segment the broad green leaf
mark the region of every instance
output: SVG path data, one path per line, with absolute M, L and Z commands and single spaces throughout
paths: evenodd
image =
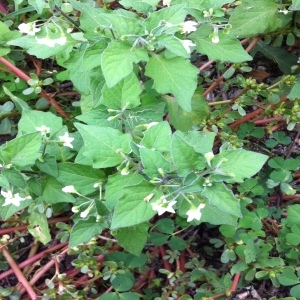
M 24 175 L 17 170 L 12 168 L 8 169 L 5 169 L 1 171 L 2 175 L 6 178 L 8 182 L 14 186 L 24 189 L 26 187 L 26 183 L 24 177 Z
M 150 16 L 141 24 L 150 32 L 161 25 L 162 20 L 169 23 L 176 25 L 184 21 L 187 14 L 187 13 L 183 8 L 185 5 L 180 4 L 182 5 L 175 5 L 165 8 L 159 10 L 148 15 Z
M 185 176 L 194 171 L 199 170 L 203 170 L 206 164 L 206 160 L 202 154 L 196 152 L 194 148 L 186 142 L 180 132 L 175 132 L 172 137 L 171 152 L 173 162 L 178 168 L 178 174 L 181 176 Z
M 111 109 L 115 109 L 120 110 L 124 109 L 125 107 L 129 109 L 136 107 L 140 105 L 140 100 L 139 96 L 142 91 L 140 83 L 135 74 L 133 72 L 123 79 L 116 85 L 110 89 L 105 83 L 102 93 L 103 98 L 101 102 L 106 106 Z
M 300 235 L 295 233 L 287 233 L 286 236 L 286 241 L 290 244 L 296 246 L 300 244 Z
M 191 56 L 190 55 L 186 50 L 183 45 L 180 39 L 179 39 L 173 35 L 165 34 L 161 34 L 161 35 L 157 37 L 156 41 L 158 46 L 161 48 L 165 48 L 167 49 L 174 54 L 178 56 L 180 56 L 184 58 L 188 58 Z
M 86 195 L 94 192 L 97 190 L 93 186 L 97 183 L 101 182 L 105 177 L 104 173 L 100 170 L 92 168 L 93 167 L 78 164 L 69 162 L 63 163 L 58 163 L 58 173 L 57 180 L 66 186 L 69 185 L 74 185 L 77 191 L 78 191 L 82 194 Z
M 73 48 L 73 47 L 79 42 L 75 40 L 69 35 L 66 36 L 66 43 L 63 45 L 57 44 L 53 47 L 48 46 L 44 44 L 38 44 L 36 40 L 36 36 L 26 35 L 19 38 L 7 42 L 8 45 L 11 45 L 20 47 L 24 49 L 30 54 L 42 59 L 49 58 L 49 57 L 58 55 L 62 53 L 64 53 L 64 55 L 68 56 L 69 52 L 71 52 Z M 44 36 L 39 36 L 39 38 L 44 38 Z
M 45 177 L 45 182 L 43 182 L 43 191 L 42 196 L 47 202 L 48 203 L 54 204 L 59 203 L 66 203 L 71 202 L 71 203 L 75 202 L 75 198 L 70 194 L 63 192 L 62 189 L 64 186 L 58 181 L 54 178 L 50 176 Z
M 136 173 L 131 173 L 126 176 L 122 176 L 119 172 L 115 174 L 108 177 L 108 181 L 105 188 L 105 196 L 106 204 L 109 209 L 113 209 L 119 200 L 124 194 L 125 188 L 127 187 L 136 186 L 143 182 L 144 178 L 143 176 Z
M 132 8 L 136 11 L 139 12 L 146 14 L 155 10 L 156 6 L 160 0 L 121 0 L 120 3 L 122 6 L 126 8 L 126 9 L 131 7 Z
M 203 191 L 202 195 L 209 199 L 209 205 L 213 205 L 224 212 L 225 213 L 238 217 L 242 216 L 240 208 L 240 204 L 239 202 L 234 196 L 231 190 L 230 190 L 221 182 L 214 182 L 213 181 L 212 186 L 206 186 Z M 231 224 L 226 223 L 226 224 L 231 225 Z
M 36 127 L 40 127 L 43 125 L 50 128 L 50 136 L 52 135 L 62 128 L 62 119 L 59 117 L 50 112 L 44 112 L 40 111 L 23 109 L 22 116 L 18 124 L 18 137 L 28 133 L 37 132 L 37 131 Z
M 114 237 L 115 236 L 118 241 L 118 244 L 122 247 L 128 252 L 138 256 L 141 252 L 147 240 L 148 234 L 148 230 L 149 226 L 147 223 L 143 223 L 130 227 L 120 228 L 114 231 L 113 232 Z
M 4 86 L 3 85 L 3 90 L 10 98 L 14 103 L 19 112 L 22 113 L 24 109 L 25 110 L 29 110 L 31 109 L 27 103 L 23 100 L 20 98 L 15 96 Z
M 290 293 L 290 294 L 292 297 L 296 297 L 295 298 L 287 299 L 288 300 L 293 300 L 296 298 L 299 298 L 300 298 L 300 286 L 299 284 L 291 288 Z M 300 2 L 298 7 L 297 7 L 299 11 L 300 9 Z
M 166 123 L 165 121 L 152 126 L 149 128 L 144 132 L 144 136 L 140 144 L 150 149 L 151 149 L 162 152 L 169 151 L 171 142 L 171 130 L 170 126 L 167 121 Z
M 70 78 L 77 89 L 83 94 L 88 95 L 92 89 L 91 84 L 92 76 L 95 75 L 98 81 L 98 83 L 104 81 L 103 77 L 99 69 L 101 62 L 101 53 L 105 50 L 107 46 L 107 42 L 105 40 L 101 40 L 94 43 L 90 46 L 87 44 L 83 43 L 79 51 L 74 51 L 69 59 L 62 64 L 66 67 L 68 71 Z M 97 68 L 96 73 L 90 71 Z M 101 88 L 102 90 L 103 85 L 102 83 Z
M 112 220 L 111 229 L 114 230 L 119 228 L 130 227 L 147 221 L 153 217 L 156 213 L 152 208 L 151 203 L 144 199 L 150 195 L 152 196 L 151 201 L 157 200 L 163 195 L 161 191 L 155 189 L 152 185 L 145 181 L 144 181 L 137 186 L 135 186 L 126 188 L 124 192 L 124 196 L 120 199 L 115 209 Z
M 282 285 L 287 286 L 298 284 L 300 283 L 299 279 L 296 275 L 294 270 L 292 269 L 294 268 L 285 268 L 282 272 L 282 273 L 278 275 L 278 277 L 279 281 Z
M 205 154 L 212 151 L 214 140 L 216 135 L 214 132 L 204 131 L 191 131 L 186 133 L 184 132 L 177 131 L 176 134 L 185 141 L 188 145 L 192 146 L 197 153 Z
M 287 211 L 287 222 L 289 225 L 298 224 L 300 217 L 300 204 L 296 204 L 288 206 Z
M 58 176 L 58 171 L 56 159 L 55 157 L 48 154 L 44 155 L 42 159 L 36 161 L 36 165 L 39 169 L 41 171 L 51 176 L 56 177 Z
M 42 14 L 42 12 L 46 4 L 46 1 L 44 0 L 28 0 L 28 4 L 32 5 L 34 7 L 38 14 Z
M 292 0 L 292 4 L 289 8 L 289 10 L 300 10 L 300 0 Z M 299 291 L 299 295 L 296 297 L 299 297 L 300 293 L 300 286 L 298 287 Z
M 30 233 L 38 240 L 44 244 L 47 244 L 50 240 L 51 242 L 51 237 L 48 225 L 47 219 L 45 215 L 46 214 L 35 213 L 37 212 L 31 212 L 29 216 L 29 224 L 27 228 Z
M 175 230 L 175 225 L 173 220 L 168 218 L 163 218 L 161 219 L 160 219 L 156 222 L 155 227 L 157 230 L 163 233 L 169 234 L 173 234 L 174 228 Z
M 163 155 L 161 153 L 145 148 L 141 148 L 140 151 L 141 159 L 143 167 L 143 173 L 150 177 L 150 178 L 157 177 L 161 177 L 161 175 L 158 171 L 158 169 L 162 169 L 165 174 L 172 172 L 175 168 L 173 167 L 172 169 L 171 163 L 165 159 Z
M 216 174 L 220 174 L 232 176 L 232 180 L 227 181 L 234 182 L 243 182 L 245 178 L 249 178 L 256 174 L 260 170 L 267 160 L 268 156 L 258 153 L 241 149 L 237 150 L 226 150 L 215 156 L 212 161 L 212 167 L 216 167 L 219 163 L 220 164 L 215 172 Z
M 35 160 L 41 156 L 40 149 L 42 144 L 41 141 L 41 136 L 40 132 L 36 132 L 28 134 L 19 137 L 14 139 L 8 142 L 0 148 L 1 152 L 0 153 L 0 160 L 3 160 L 3 163 L 15 165 L 19 167 L 23 167 L 34 164 Z
M 201 96 L 194 94 L 191 101 L 191 105 L 192 109 L 190 113 L 184 110 L 174 101 L 172 97 L 166 96 L 165 97 L 167 100 L 169 111 L 169 120 L 171 125 L 175 127 L 175 129 L 182 131 L 187 131 L 192 130 L 193 126 L 199 125 L 207 119 L 209 115 L 209 107 L 205 98 Z
M 135 279 L 131 272 L 126 270 L 124 274 L 116 274 L 116 276 L 112 279 L 111 283 L 115 290 L 119 292 L 122 292 L 130 290 L 133 286 L 135 281 Z
M 281 26 L 281 20 L 276 16 L 278 9 L 278 4 L 271 0 L 258 0 L 254 1 L 249 0 L 243 1 L 243 3 L 235 8 L 230 18 L 230 23 L 232 26 L 231 32 L 239 38 L 255 36 L 265 33 L 274 31 Z
M 191 112 L 191 99 L 193 95 L 197 85 L 197 77 L 198 71 L 195 67 L 191 65 L 189 61 L 185 59 L 180 57 L 176 57 L 171 59 L 167 59 L 160 55 L 153 54 L 146 66 L 146 70 L 145 74 L 150 77 L 154 80 L 153 88 L 158 92 L 163 94 L 172 93 L 180 106 L 185 110 Z
M 134 48 L 128 43 L 124 41 L 112 41 L 108 46 L 103 53 L 101 57 L 101 66 L 106 83 L 107 87 L 113 87 L 124 78 L 128 76 L 133 70 L 133 63 L 137 63 L 141 61 L 147 61 L 148 59 L 147 50 L 139 48 Z
M 272 60 L 275 60 L 278 65 L 278 66 L 283 73 L 287 75 L 292 73 L 291 72 L 291 67 L 297 64 L 298 57 L 295 55 L 288 52 L 284 49 L 275 47 L 273 47 L 264 43 L 263 41 L 259 41 L 254 50 L 260 52 L 268 58 Z
M 101 233 L 103 229 L 107 227 L 106 224 L 97 222 L 96 217 L 92 216 L 91 216 L 86 219 L 79 220 L 72 228 L 70 236 L 69 247 L 70 248 L 77 246 L 79 244 L 83 243 L 87 243 L 95 236 Z
M 208 56 L 210 60 L 219 60 L 225 62 L 229 61 L 237 63 L 240 62 L 249 61 L 253 59 L 244 49 L 240 43 L 236 38 L 229 34 L 225 34 L 221 32 L 219 34 L 219 43 L 213 43 L 211 38 L 207 36 L 203 37 L 204 36 L 197 31 L 188 36 L 196 42 L 196 47 L 197 51 Z
M 92 159 L 94 168 L 102 168 L 115 166 L 123 162 L 124 159 L 121 153 L 127 154 L 131 151 L 130 144 L 131 138 L 129 134 L 124 134 L 118 130 L 111 128 L 102 127 L 91 125 L 84 125 L 77 123 L 75 123 L 76 128 L 78 129 L 84 141 L 85 148 L 84 155 Z

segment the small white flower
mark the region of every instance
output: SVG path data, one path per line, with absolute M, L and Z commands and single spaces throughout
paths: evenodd
M 201 211 L 205 206 L 206 205 L 205 203 L 201 203 L 197 208 L 193 205 L 192 206 L 190 209 L 191 210 L 188 210 L 186 214 L 188 215 L 187 222 L 190 222 L 195 219 L 199 221 L 201 217 L 202 214 Z
M 93 188 L 98 188 L 99 187 L 99 183 L 95 183 L 93 186 Z
M 5 204 L 4 202 L 3 206 L 8 206 L 6 205 L 12 204 L 16 206 L 20 206 L 20 202 L 26 199 L 27 198 L 24 198 L 20 197 L 19 193 L 13 194 L 11 190 L 9 190 L 6 192 L 5 193 L 2 189 L 1 191 L 1 195 L 5 198 Z
M 66 186 L 63 188 L 62 189 L 63 192 L 68 193 L 77 193 L 77 192 L 74 186 L 72 185 L 68 186 Z
M 214 157 L 214 156 L 213 152 L 209 152 L 204 155 L 204 156 L 209 166 L 211 166 L 211 161 Z
M 84 211 L 80 213 L 80 217 L 85 218 L 86 218 L 86 217 L 89 213 L 89 211 L 91 210 L 88 209 L 84 210 Z
M 220 40 L 218 35 L 214 34 L 213 34 L 211 38 L 212 42 L 215 44 L 219 43 L 219 39 Z
M 166 212 L 175 213 L 173 207 L 176 203 L 176 201 L 172 200 L 173 201 L 168 201 L 164 198 L 163 197 L 159 199 L 161 200 L 155 201 L 157 202 L 151 203 L 151 205 L 153 210 L 158 212 L 158 215 L 161 215 Z
M 180 40 L 183 46 L 188 53 L 191 53 L 190 47 L 195 46 L 197 45 L 195 44 L 190 40 Z
M 285 15 L 286 15 L 290 12 L 288 10 L 284 9 L 283 10 L 279 10 L 278 12 L 283 13 Z
M 163 5 L 165 5 L 169 7 L 172 0 L 163 0 Z
M 128 169 L 126 168 L 125 168 L 121 170 L 121 175 L 125 176 L 129 174 L 130 173 Z
M 78 213 L 80 209 L 80 207 L 78 206 L 73 206 L 71 210 L 73 211 L 71 212 Z
M 35 33 L 40 31 L 40 28 L 36 28 L 36 27 L 35 23 L 21 23 L 18 27 L 19 31 L 22 33 L 23 33 L 33 36 L 35 35 Z
M 36 127 L 36 130 L 41 132 L 42 136 L 45 136 L 50 133 L 50 128 L 44 125 L 40 126 L 42 127 Z
M 75 138 L 69 137 L 69 133 L 68 132 L 64 132 L 66 133 L 62 136 L 59 136 L 59 142 L 63 143 L 63 146 L 73 148 L 73 145 L 71 144 L 74 139 Z
M 187 21 L 180 24 L 180 25 L 182 28 L 182 33 L 189 33 L 197 30 L 197 27 L 196 26 L 198 23 L 194 21 Z

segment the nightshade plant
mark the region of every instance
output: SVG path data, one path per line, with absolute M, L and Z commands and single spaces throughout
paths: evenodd
M 113 10 L 104 2 L 68 0 L 27 1 L 39 16 L 33 14 L 23 23 L 13 25 L 8 19 L 0 24 L 3 34 L 0 51 L 1 56 L 13 57 L 16 47 L 37 58 L 55 60 L 60 72 L 49 72 L 41 80 L 34 74 L 26 86 L 10 88 L 13 84 L 8 80 L 3 86 L 4 93 L 9 96 L 20 115 L 15 138 L 0 147 L 1 184 L 0 215 L 3 221 L 18 213 L 29 223 L 28 230 L 37 239 L 46 245 L 52 239 L 47 220 L 55 214 L 71 211 L 74 224 L 70 230 L 69 247 L 73 248 L 88 242 L 107 229 L 123 248 L 131 254 L 139 255 L 146 244 L 154 216 L 176 214 L 176 221 L 182 229 L 205 222 L 212 225 L 242 226 L 239 220 L 248 214 L 247 205 L 252 202 L 251 198 L 240 196 L 246 181 L 259 172 L 268 159 L 267 155 L 242 148 L 243 144 L 234 133 L 230 132 L 228 125 L 246 114 L 244 107 L 252 105 L 254 96 L 269 99 L 274 90 L 264 89 L 254 81 L 240 77 L 236 82 L 243 90 L 243 94 L 233 108 L 232 116 L 220 118 L 225 109 L 211 111 L 204 97 L 199 71 L 191 62 L 198 55 L 207 55 L 210 60 L 237 64 L 251 61 L 252 57 L 243 47 L 238 38 L 247 38 L 276 31 L 292 20 L 292 11 L 298 9 L 299 3 L 294 0 L 288 12 L 283 4 L 270 0 L 243 1 L 230 8 L 229 0 L 180 1 L 140 1 L 122 0 L 118 2 L 124 7 Z M 55 87 L 54 83 L 69 80 L 81 96 L 79 101 L 73 102 L 69 120 L 65 120 L 53 111 L 44 112 L 32 109 L 22 96 L 41 92 L 44 85 Z M 277 168 L 286 169 L 280 159 L 273 158 L 268 165 L 274 168 L 267 183 L 269 189 L 279 185 L 283 193 L 290 195 L 296 193 L 289 184 L 292 180 L 290 172 L 278 174 Z M 260 130 L 249 124 L 237 133 L 242 137 L 257 135 Z M 293 86 L 288 89 L 290 103 L 286 110 L 292 111 L 295 92 L 300 88 L 294 77 Z M 262 40 L 257 51 L 265 49 Z M 297 59 L 290 58 L 293 65 L 297 65 Z M 229 74 L 231 78 L 238 67 Z M 295 125 L 298 117 L 294 114 Z

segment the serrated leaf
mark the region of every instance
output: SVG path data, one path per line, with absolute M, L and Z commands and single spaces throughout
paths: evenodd
M 155 201 L 163 195 L 161 191 L 155 189 L 152 185 L 145 181 L 136 186 L 126 188 L 124 192 L 124 196 L 120 199 L 115 209 L 112 220 L 111 229 L 115 229 L 133 226 L 147 221 L 157 213 L 152 209 L 151 203 L 144 199 L 151 194 L 153 194 L 151 201 Z
M 124 134 L 118 130 L 112 128 L 102 127 L 91 125 L 84 125 L 77 123 L 74 124 L 80 133 L 83 139 L 85 147 L 85 150 L 83 154 L 93 160 L 93 168 L 102 168 L 115 166 L 121 163 L 124 159 L 120 152 L 121 151 L 125 154 L 129 153 L 131 149 L 130 146 L 131 136 L 128 134 Z
M 189 61 L 185 59 L 180 57 L 176 57 L 171 59 L 167 59 L 160 55 L 153 54 L 146 66 L 145 70 L 146 70 L 145 74 L 150 77 L 154 80 L 153 88 L 160 93 L 164 94 L 171 93 L 174 95 L 176 100 L 181 107 L 185 110 L 189 112 L 191 111 L 191 100 L 197 85 L 197 77 L 198 71 L 195 67 L 191 65 Z
M 219 34 L 219 43 L 213 43 L 211 38 L 207 36 L 204 37 L 197 31 L 188 36 L 196 42 L 196 47 L 197 51 L 208 56 L 210 60 L 219 60 L 225 62 L 229 61 L 237 63 L 240 62 L 249 61 L 253 59 L 244 49 L 240 43 L 236 38 L 229 34 L 225 34 L 221 32 Z
M 148 230 L 149 226 L 148 223 L 143 223 L 130 227 L 120 228 L 117 230 L 113 232 L 113 234 L 116 238 L 117 239 L 120 246 L 130 253 L 131 253 L 137 256 L 139 255 L 144 247 L 147 240 L 148 234 Z
M 98 183 L 105 178 L 104 173 L 100 170 L 95 169 L 89 166 L 82 165 L 74 163 L 68 162 L 58 163 L 58 173 L 57 180 L 66 186 L 69 185 L 73 185 L 81 194 L 86 195 L 92 193 L 97 190 L 93 187 L 95 183 Z
M 47 199 L 47 203 L 55 204 L 58 203 L 71 203 L 75 202 L 75 198 L 70 194 L 63 192 L 62 189 L 64 186 L 58 181 L 54 178 L 49 176 L 47 176 L 44 183 L 43 184 L 43 189 L 42 198 Z
M 0 157 L 3 161 L 3 163 L 8 164 L 17 165 L 15 166 L 23 167 L 34 164 L 35 160 L 41 156 L 40 149 L 42 144 L 41 141 L 41 135 L 39 131 L 34 133 L 30 133 L 14 139 L 8 142 L 0 148 L 1 152 Z
M 221 152 L 220 154 L 216 155 L 212 161 L 212 167 L 216 167 L 220 163 L 218 169 L 225 174 L 228 174 L 233 176 L 232 180 L 226 180 L 232 182 L 243 182 L 245 178 L 250 178 L 259 171 L 267 160 L 268 156 L 258 153 L 241 149 L 237 150 L 226 150 Z M 221 160 L 225 161 L 221 163 Z
M 131 109 L 140 105 L 140 99 L 139 95 L 140 95 L 142 91 L 140 83 L 135 74 L 133 72 L 123 79 L 116 85 L 110 89 L 105 83 L 102 93 L 103 98 L 101 102 L 109 108 L 121 110 L 125 108 Z
M 43 125 L 50 128 L 50 135 L 52 135 L 62 128 L 62 119 L 59 117 L 50 112 L 45 112 L 33 110 L 27 110 L 23 109 L 22 116 L 18 124 L 18 137 L 28 133 L 37 132 L 37 131 L 36 127 L 40 127 Z
M 133 70 L 133 63 L 137 63 L 141 61 L 147 61 L 148 59 L 147 50 L 139 48 L 135 49 L 129 43 L 122 41 L 112 41 L 105 50 L 102 54 L 101 59 L 101 66 L 106 83 L 107 87 L 113 87 L 124 78 L 128 76 Z
M 271 32 L 280 27 L 282 23 L 281 19 L 276 16 L 278 9 L 278 5 L 274 1 L 270 0 L 258 0 L 254 1 L 248 0 L 236 7 L 233 13 L 230 18 L 230 23 L 232 26 L 231 32 L 240 38 L 247 37 L 256 36 L 263 33 Z
M 86 219 L 80 220 L 73 226 L 71 231 L 69 245 L 70 248 L 74 247 L 82 243 L 86 243 L 90 241 L 93 237 L 101 233 L 104 228 L 106 228 L 106 224 L 97 222 L 95 218 L 97 217 L 91 216 Z
M 214 182 L 213 181 L 212 186 L 206 186 L 203 191 L 202 194 L 204 196 L 209 200 L 209 204 L 217 207 L 223 211 L 229 214 L 237 217 L 241 217 L 242 216 L 239 202 L 234 196 L 231 190 L 230 190 L 221 182 Z

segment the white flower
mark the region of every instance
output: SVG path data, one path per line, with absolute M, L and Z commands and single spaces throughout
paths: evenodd
M 180 24 L 180 25 L 182 28 L 182 33 L 189 33 L 197 30 L 197 27 L 196 26 L 198 23 L 194 21 L 187 21 Z
M 62 136 L 59 136 L 59 142 L 63 143 L 63 147 L 64 146 L 68 147 L 73 148 L 73 145 L 70 143 L 75 139 L 71 137 L 69 137 L 69 133 L 68 132 L 64 132 L 66 133 Z
M 214 34 L 211 36 L 212 43 L 213 42 L 215 44 L 219 43 L 219 39 L 220 40 L 218 35 Z
M 4 202 L 3 206 L 8 206 L 6 205 L 12 204 L 16 206 L 19 206 L 21 201 L 25 200 L 27 198 L 24 198 L 20 197 L 19 193 L 13 194 L 11 190 L 9 190 L 6 192 L 5 193 L 2 189 L 1 191 L 1 195 L 5 198 L 5 204 Z
M 46 37 L 42 38 L 35 38 L 38 44 L 40 44 L 48 46 L 53 48 L 56 45 L 54 44 L 64 45 L 66 42 L 66 38 L 65 36 L 61 36 L 60 38 L 55 39 L 51 39 L 50 36 L 47 35 Z
M 183 46 L 188 53 L 191 53 L 190 47 L 195 46 L 197 45 L 195 44 L 190 40 L 180 40 Z
M 165 5 L 169 7 L 172 0 L 163 0 L 163 5 Z
M 40 126 L 42 127 L 36 127 L 36 130 L 41 132 L 42 136 L 45 136 L 50 133 L 50 128 L 44 125 Z
M 86 218 L 86 217 L 89 213 L 89 211 L 91 210 L 88 209 L 84 210 L 84 211 L 80 213 L 80 217 L 85 218 Z
M 176 204 L 176 201 L 172 200 L 173 201 L 168 201 L 164 198 L 163 197 L 159 199 L 161 200 L 155 201 L 157 202 L 151 203 L 151 205 L 153 210 L 158 212 L 158 215 L 161 215 L 166 212 L 175 213 L 174 208 L 173 210 L 173 205 Z
M 126 168 L 125 168 L 121 170 L 121 175 L 125 176 L 129 174 L 130 173 L 128 169 Z
M 278 12 L 283 13 L 285 15 L 286 15 L 290 12 L 289 11 L 285 9 L 283 10 L 278 10 Z
M 211 161 L 214 157 L 214 156 L 213 152 L 209 152 L 204 155 L 204 156 L 209 166 L 211 166 Z
M 21 23 L 18 27 L 18 28 L 21 33 L 25 33 L 29 35 L 34 36 L 35 34 L 35 33 L 40 31 L 40 28 L 36 28 L 35 25 L 35 23 Z
M 72 185 L 68 186 L 66 186 L 63 188 L 62 189 L 63 192 L 68 193 L 77 193 L 77 192 L 74 186 Z
M 201 217 L 202 214 L 201 211 L 205 206 L 206 205 L 205 203 L 201 203 L 197 208 L 193 205 L 192 206 L 190 209 L 191 210 L 188 210 L 186 214 L 188 215 L 187 222 L 190 222 L 195 219 L 199 221 Z

